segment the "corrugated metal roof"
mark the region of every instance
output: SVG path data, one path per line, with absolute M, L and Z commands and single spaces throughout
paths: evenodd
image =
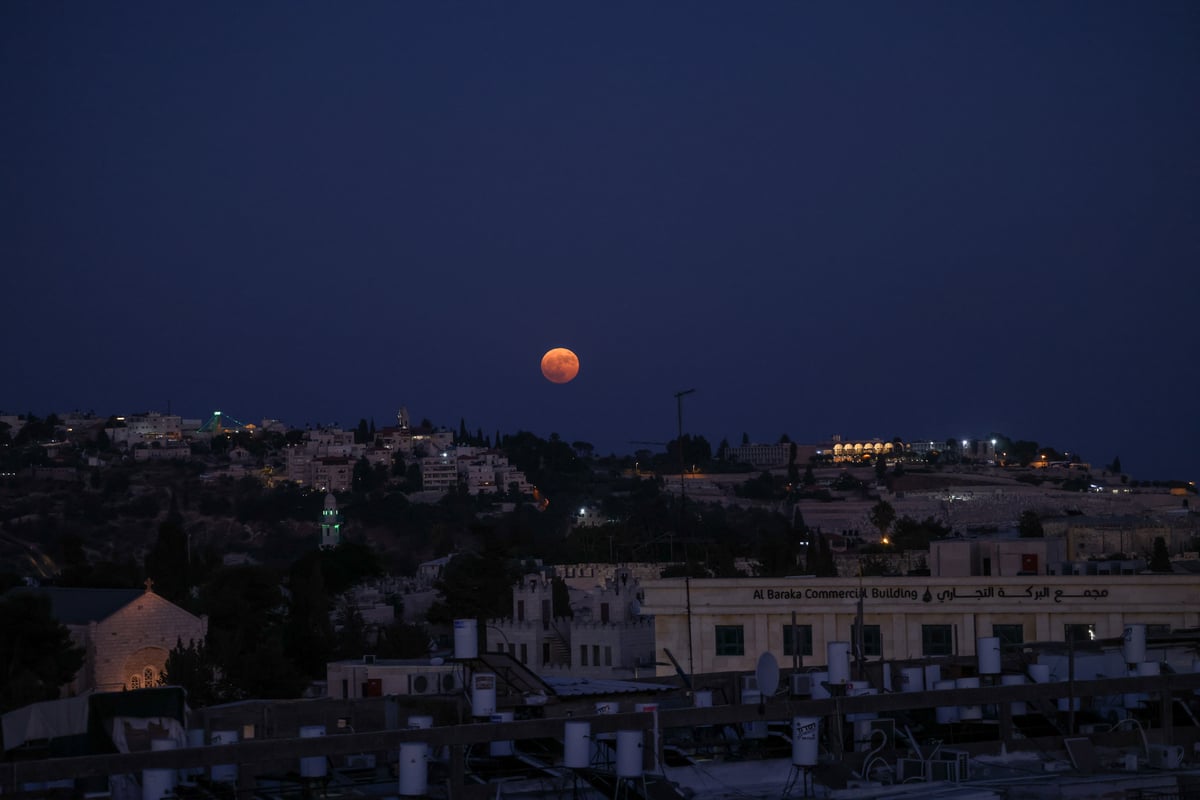
M 662 692 L 671 691 L 677 687 L 663 684 L 612 679 L 594 679 L 574 677 L 552 677 L 542 676 L 543 680 L 552 688 L 557 696 L 561 697 L 603 695 L 646 692 Z

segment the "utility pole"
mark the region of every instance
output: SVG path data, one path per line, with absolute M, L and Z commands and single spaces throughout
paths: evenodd
M 674 395 L 677 400 L 677 415 L 678 429 L 677 446 L 679 451 L 680 469 L 680 516 L 679 527 L 681 534 L 683 527 L 685 497 L 686 493 L 685 486 L 685 462 L 682 437 L 683 433 L 682 415 L 683 403 L 683 397 L 697 391 L 694 388 L 678 392 Z

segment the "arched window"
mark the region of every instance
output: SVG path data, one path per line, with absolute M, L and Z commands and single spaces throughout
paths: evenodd
M 150 688 L 156 684 L 156 671 L 153 666 L 147 665 L 143 671 L 143 683 L 146 688 Z
M 141 688 L 140 681 L 140 677 L 137 675 L 133 675 L 130 680 L 130 689 L 136 690 Z

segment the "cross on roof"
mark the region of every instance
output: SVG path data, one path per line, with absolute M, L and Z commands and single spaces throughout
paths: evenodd
M 148 577 L 144 582 L 146 592 L 151 592 L 154 590 L 152 589 L 154 582 L 152 579 Z

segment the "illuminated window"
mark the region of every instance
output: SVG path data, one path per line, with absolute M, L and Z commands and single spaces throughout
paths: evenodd
M 156 684 L 156 678 L 154 666 L 146 666 L 143 671 L 143 685 L 148 688 Z
M 140 676 L 135 675 L 130 678 L 130 688 L 135 690 L 141 688 L 140 680 Z
M 1091 624 L 1068 623 L 1064 625 L 1064 641 L 1069 642 L 1091 642 L 1096 638 L 1095 633 L 1095 626 Z

